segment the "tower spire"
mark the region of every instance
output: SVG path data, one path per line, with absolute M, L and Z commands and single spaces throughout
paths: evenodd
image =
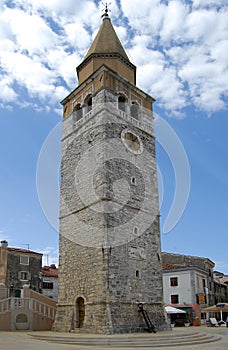
M 77 68 L 78 80 L 80 84 L 86 80 L 93 72 L 103 65 L 105 65 L 135 85 L 136 77 L 136 68 L 130 61 L 115 31 L 108 14 L 110 12 L 108 3 L 103 3 L 104 7 L 103 15 L 102 16 L 103 20 L 99 30 L 84 58 L 80 65 Z

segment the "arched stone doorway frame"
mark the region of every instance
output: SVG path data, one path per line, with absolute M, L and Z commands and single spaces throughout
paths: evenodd
M 84 296 L 85 295 L 78 295 L 75 299 L 74 307 L 73 328 L 82 328 L 84 324 L 85 315 L 85 311 L 86 299 Z

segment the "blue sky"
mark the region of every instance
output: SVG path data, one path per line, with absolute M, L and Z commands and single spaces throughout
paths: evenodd
M 163 228 L 174 197 L 175 189 L 174 171 L 168 155 L 158 142 L 157 147 L 157 159 L 164 186 L 164 196 L 161 208 L 161 228 L 162 250 L 170 252 L 208 257 L 216 263 L 216 269 L 228 274 L 227 243 L 228 205 L 228 171 L 227 156 L 228 152 L 227 133 L 228 127 L 227 108 L 228 74 L 227 65 L 228 39 L 227 8 L 221 0 L 202 0 L 186 1 L 182 0 L 164 1 L 155 0 L 151 7 L 151 0 L 139 1 L 139 0 L 112 1 L 110 17 L 131 61 L 137 66 L 137 85 L 157 99 L 153 109 L 161 117 L 166 120 L 178 136 L 186 152 L 190 166 L 191 182 L 189 198 L 184 212 L 177 224 L 170 232 L 163 234 Z M 48 135 L 61 120 L 61 107 L 59 103 L 77 84 L 75 68 L 81 61 L 100 25 L 101 5 L 94 1 L 56 0 L 30 0 L 10 1 L 2 0 L 0 7 L 0 118 L 1 173 L 0 190 L 1 195 L 0 208 L 0 238 L 8 240 L 10 245 L 25 248 L 27 243 L 33 249 L 44 253 L 44 264 L 57 262 L 58 234 L 46 219 L 39 202 L 36 185 L 36 171 L 39 154 L 43 144 Z M 60 143 L 56 140 L 56 155 L 60 154 Z M 58 168 L 56 164 L 56 176 L 58 176 Z

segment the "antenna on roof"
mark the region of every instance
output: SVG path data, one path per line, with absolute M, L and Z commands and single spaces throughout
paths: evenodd
M 30 244 L 26 243 L 28 244 L 22 244 L 23 246 L 27 246 L 27 249 L 30 250 L 31 246 L 30 248 Z
M 46 256 L 47 266 L 49 266 L 49 255 L 48 254 L 44 255 Z
M 105 7 L 101 10 L 103 11 L 104 11 L 104 12 L 101 17 L 105 17 L 103 18 L 108 17 L 109 17 L 108 12 L 111 12 L 111 9 L 110 11 L 109 6 L 111 5 L 111 1 L 108 5 L 108 3 L 103 3 L 102 1 L 102 5 Z

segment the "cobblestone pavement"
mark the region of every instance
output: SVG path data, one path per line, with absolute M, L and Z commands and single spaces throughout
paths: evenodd
M 100 346 L 94 346 L 93 344 L 87 345 L 79 345 L 61 344 L 44 340 L 37 339 L 36 337 L 50 337 L 56 336 L 60 337 L 62 341 L 73 338 L 81 337 L 85 339 L 88 337 L 93 338 L 96 343 L 96 339 L 101 339 L 102 336 L 91 335 L 87 336 L 86 335 L 46 332 L 0 332 L 0 350 L 65 350 L 69 349 L 82 350 L 101 350 Z M 191 327 L 191 330 L 181 328 L 172 330 L 172 337 L 177 335 L 180 343 L 173 346 L 167 346 L 159 347 L 161 346 L 150 347 L 142 334 L 141 333 L 138 349 L 142 350 L 149 349 L 165 349 L 172 350 L 177 349 L 178 345 L 181 350 L 228 350 L 228 328 L 226 327 L 217 328 L 201 327 Z M 181 344 L 181 339 L 180 335 L 187 336 L 191 333 L 196 332 L 221 337 L 221 339 L 215 342 L 209 343 L 205 343 L 194 345 L 185 345 Z M 117 349 L 122 350 L 126 349 L 131 350 L 135 350 L 137 347 L 131 347 L 131 338 L 137 335 L 114 335 L 115 340 L 120 340 L 127 337 L 129 338 L 129 342 L 123 347 L 118 347 L 118 344 L 114 347 L 108 345 L 102 347 L 102 349 Z M 156 335 L 151 334 L 151 337 L 160 337 L 162 336 L 167 337 L 171 333 L 163 332 Z M 145 334 L 146 340 L 149 334 Z

